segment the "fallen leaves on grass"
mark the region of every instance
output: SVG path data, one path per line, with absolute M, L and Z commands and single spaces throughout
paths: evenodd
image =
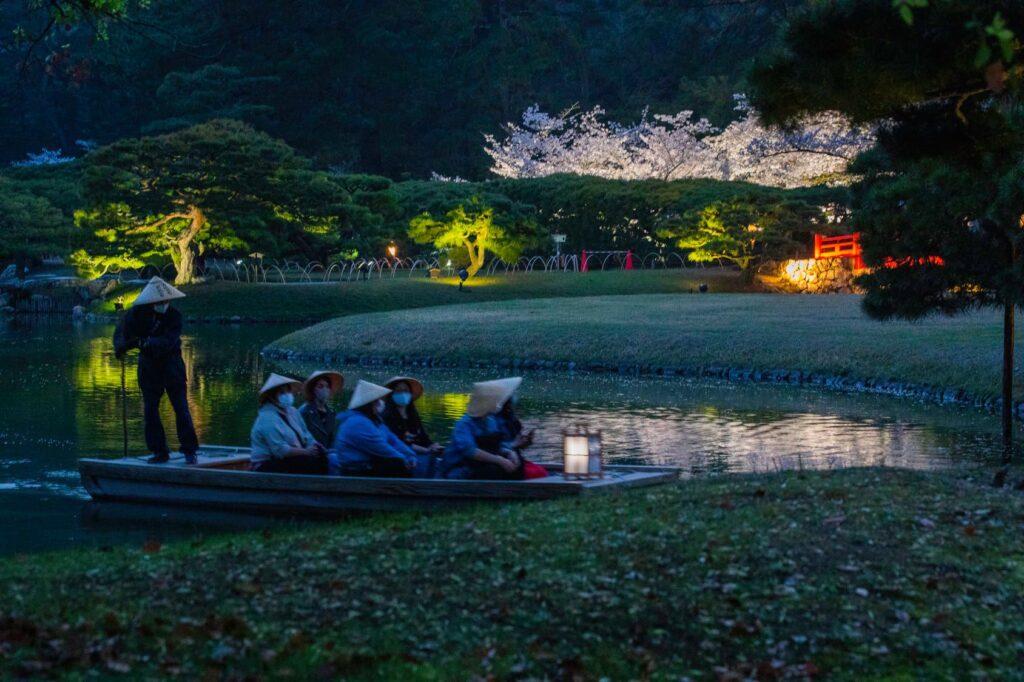
M 604 498 L 470 510 L 427 517 L 393 515 L 294 531 L 210 540 L 185 552 L 121 548 L 83 560 L 48 556 L 36 563 L 0 561 L 0 588 L 11 597 L 0 603 L 0 672 L 22 677 L 76 675 L 159 677 L 359 678 L 635 678 L 721 675 L 723 679 L 803 679 L 853 669 L 867 677 L 897 676 L 909 666 L 927 677 L 978 672 L 993 678 L 1017 669 L 1024 632 L 1023 576 L 1007 557 L 1023 552 L 1024 498 L 935 476 L 900 472 L 845 471 L 826 476 L 790 474 L 710 479 Z

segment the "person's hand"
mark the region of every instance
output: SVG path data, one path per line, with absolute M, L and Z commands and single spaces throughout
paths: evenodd
M 437 443 L 433 443 L 429 448 L 430 452 L 436 454 L 440 454 L 444 452 L 444 448 L 441 444 Z
M 512 473 L 516 470 L 517 464 L 511 460 L 506 458 L 502 457 L 499 466 L 507 473 Z
M 303 454 L 310 456 L 315 456 L 319 454 L 319 450 L 320 446 L 318 442 L 315 444 L 310 446 L 304 449 Z

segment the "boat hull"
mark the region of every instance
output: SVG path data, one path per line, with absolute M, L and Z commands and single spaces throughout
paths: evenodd
M 431 479 L 362 478 L 258 473 L 247 470 L 248 456 L 242 449 L 231 449 L 229 454 L 218 452 L 219 456 L 200 455 L 200 466 L 186 466 L 179 461 L 153 466 L 135 458 L 110 460 L 81 459 L 79 467 L 83 485 L 94 499 L 139 502 L 154 504 L 325 514 L 350 510 L 432 508 L 487 501 L 541 500 L 661 484 L 678 478 L 678 469 L 666 467 L 609 466 L 603 479 L 584 481 L 564 480 L 560 474 L 527 481 L 478 481 Z

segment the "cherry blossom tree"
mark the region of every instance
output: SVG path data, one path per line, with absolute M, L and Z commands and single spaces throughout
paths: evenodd
M 525 178 L 564 173 L 625 180 L 702 178 L 743 181 L 778 187 L 792 187 L 847 181 L 846 166 L 856 155 L 875 145 L 874 128 L 853 126 L 840 114 L 827 112 L 808 116 L 787 128 L 764 126 L 744 95 L 734 95 L 741 117 L 721 131 L 689 110 L 670 115 L 643 113 L 639 122 L 628 126 L 604 119 L 605 111 L 599 107 L 581 113 L 572 109 L 554 117 L 533 106 L 524 111 L 521 124 L 508 124 L 504 141 L 487 134 L 485 150 L 494 161 L 492 172 L 504 177 Z

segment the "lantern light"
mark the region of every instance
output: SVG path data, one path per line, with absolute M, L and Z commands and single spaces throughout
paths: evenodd
M 564 456 L 563 477 L 567 479 L 585 479 L 603 478 L 602 449 L 602 440 L 600 431 L 592 433 L 578 424 L 575 430 L 567 430 L 563 432 L 564 445 L 563 450 Z
M 387 247 L 387 252 L 391 258 L 396 257 L 397 253 L 397 245 L 392 241 Z

